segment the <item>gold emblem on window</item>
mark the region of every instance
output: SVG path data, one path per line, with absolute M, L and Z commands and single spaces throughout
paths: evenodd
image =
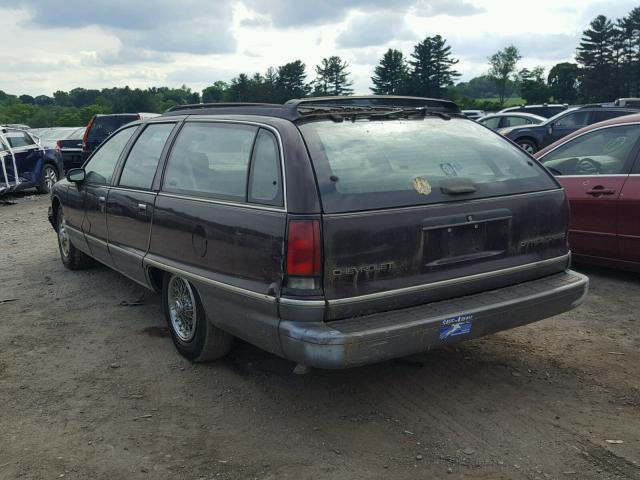
M 421 177 L 415 177 L 412 182 L 414 188 L 419 194 L 424 195 L 429 195 L 432 190 L 430 185 L 427 180 Z

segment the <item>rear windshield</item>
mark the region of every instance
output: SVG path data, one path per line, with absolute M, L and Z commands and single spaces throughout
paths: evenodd
M 89 132 L 88 139 L 90 140 L 99 139 L 103 139 L 122 126 L 126 124 L 139 119 L 139 116 L 135 114 L 122 114 L 124 115 L 100 116 L 96 117 Z
M 310 152 L 318 180 L 324 212 L 331 213 L 437 203 L 482 198 L 558 188 L 555 182 L 541 166 L 518 148 L 486 128 L 472 121 L 455 118 L 448 120 L 432 117 L 423 119 L 399 120 L 360 120 L 353 122 L 312 121 L 299 126 Z M 451 193 L 451 187 L 461 186 L 468 193 Z

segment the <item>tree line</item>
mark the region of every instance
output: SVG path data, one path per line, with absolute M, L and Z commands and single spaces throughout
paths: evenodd
M 493 109 L 500 108 L 508 98 L 520 96 L 526 103 L 558 102 L 571 104 L 612 100 L 619 97 L 640 96 L 640 7 L 636 7 L 623 18 L 612 20 L 603 15 L 597 16 L 584 31 L 573 62 L 558 63 L 546 73 L 543 67 L 517 69 L 522 56 L 516 46 L 509 45 L 489 57 L 487 73 L 465 82 L 456 82 L 462 75 L 455 69 L 458 62 L 445 38 L 439 35 L 428 36 L 414 46 L 408 55 L 396 49 L 387 50 L 374 68 L 370 88 L 374 94 L 393 95 L 409 95 L 453 99 L 463 107 Z M 223 102 L 253 102 L 282 103 L 290 99 L 311 96 L 351 95 L 354 91 L 348 63 L 338 56 L 331 56 L 321 60 L 310 75 L 305 64 L 299 59 L 260 73 L 240 73 L 229 82 L 217 81 L 199 93 L 184 85 L 180 88 L 154 87 L 144 89 L 118 88 L 92 89 L 76 88 L 67 92 L 58 90 L 51 96 L 10 95 L 0 90 L 0 123 L 27 123 L 33 127 L 84 125 L 95 113 L 161 112 L 176 104 Z

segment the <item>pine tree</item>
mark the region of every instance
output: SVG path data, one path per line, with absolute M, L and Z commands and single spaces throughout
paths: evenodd
M 249 101 L 250 87 L 250 79 L 246 74 L 242 73 L 237 76 L 231 80 L 228 90 L 225 93 L 225 101 L 238 102 L 245 102 Z
M 332 56 L 322 60 L 320 65 L 316 65 L 316 72 L 317 76 L 315 83 L 314 95 L 329 95 L 333 96 L 348 95 L 353 92 L 352 85 L 354 83 L 347 78 L 350 74 L 347 70 L 348 64 L 342 60 L 339 56 Z
M 611 100 L 615 93 L 615 72 L 616 68 L 615 47 L 616 30 L 611 20 L 603 15 L 599 15 L 590 24 L 590 28 L 584 31 L 580 44 L 577 50 L 576 60 L 583 67 L 582 95 L 584 100 L 589 101 Z
M 640 96 L 640 7 L 636 7 L 625 17 L 619 20 L 617 24 L 622 45 L 622 56 L 621 60 L 623 73 L 625 79 L 626 89 L 625 96 Z
M 281 102 L 285 102 L 290 99 L 306 97 L 309 93 L 311 89 L 309 85 L 305 83 L 306 77 L 306 65 L 299 60 L 280 66 L 277 70 L 277 97 L 274 101 Z
M 373 93 L 380 95 L 394 95 L 403 94 L 408 89 L 409 73 L 407 64 L 401 51 L 393 49 L 389 49 L 383 56 L 378 65 L 375 67 L 374 74 L 371 78 L 374 85 L 371 89 Z
M 439 35 L 432 37 L 427 37 L 421 42 L 414 46 L 414 50 L 411 56 L 414 59 L 408 63 L 412 66 L 411 74 L 412 92 L 416 95 L 438 98 L 442 98 L 444 94 L 446 87 L 452 85 L 454 80 L 460 76 L 460 73 L 454 70 L 453 66 L 458 63 L 458 60 L 451 57 L 451 47 L 446 45 L 446 40 Z

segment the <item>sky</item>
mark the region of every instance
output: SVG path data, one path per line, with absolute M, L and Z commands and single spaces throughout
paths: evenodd
M 582 32 L 596 15 L 603 14 L 613 19 L 621 17 L 640 4 L 639 0 L 224 0 L 22 0 L 0 0 L 0 90 L 13 94 L 50 95 L 55 91 L 82 88 L 173 86 L 186 85 L 198 91 L 218 80 L 228 81 L 239 73 L 252 74 L 299 59 L 307 65 L 308 81 L 313 79 L 316 65 L 325 57 L 338 55 L 348 62 L 355 93 L 368 94 L 373 70 L 387 48 L 396 48 L 409 56 L 415 44 L 428 36 L 439 34 L 448 40 L 464 81 L 487 72 L 487 56 L 510 44 L 517 46 L 523 57 L 518 68 L 541 66 L 548 68 L 559 62 L 572 61 Z

